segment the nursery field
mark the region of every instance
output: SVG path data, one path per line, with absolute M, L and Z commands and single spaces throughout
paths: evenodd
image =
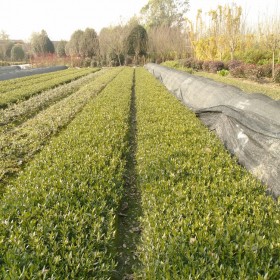
M 265 194 L 265 187 L 243 168 L 224 148 L 214 133 L 210 131 L 151 75 L 143 68 L 118 68 L 69 70 L 0 82 L 0 279 L 214 279 L 280 279 L 280 202 Z
M 76 79 L 97 70 L 89 69 L 69 69 L 45 74 L 30 76 L 23 78 L 13 79 L 15 80 L 0 81 L 0 108 L 7 107 L 9 104 L 17 102 L 17 101 L 26 99 L 36 94 L 48 89 L 53 88 L 61 84 L 67 83 L 75 79 Z

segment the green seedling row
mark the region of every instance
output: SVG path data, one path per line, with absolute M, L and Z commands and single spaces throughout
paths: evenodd
M 216 136 L 205 128 L 191 111 L 187 109 L 144 69 L 136 69 L 136 76 L 137 142 L 137 163 L 138 183 L 142 193 L 142 241 L 138 248 L 138 253 L 142 264 L 137 273 L 139 279 L 275 279 L 280 279 L 280 204 L 265 194 L 264 187 L 256 180 L 228 154 Z
M 0 95 L 0 108 L 6 108 L 9 104 L 17 102 L 29 98 L 34 95 L 57 86 L 71 81 L 98 70 L 100 69 L 88 69 L 80 71 L 78 70 L 73 73 L 67 75 L 57 76 L 53 73 L 51 77 L 47 77 L 47 80 L 43 80 L 39 82 L 35 82 L 34 80 L 29 80 L 27 85 L 17 87 L 16 89 L 2 93 Z
M 115 80 L 111 82 L 99 96 L 88 104 L 84 109 L 60 135 L 52 140 L 36 158 L 31 162 L 23 173 L 13 182 L 2 201 L 0 211 L 0 279 L 109 279 L 116 267 L 115 258 L 115 216 L 121 197 L 124 181 L 123 177 L 125 164 L 124 156 L 128 148 L 127 138 L 133 70 L 128 68 L 120 73 Z
M 75 73 L 78 69 L 74 69 L 73 68 L 65 70 L 64 70 L 47 73 L 43 74 L 39 74 L 18 78 L 2 81 L 0 81 L 0 94 L 5 92 L 14 90 L 14 89 L 28 85 L 30 85 L 30 82 L 36 83 L 40 82 L 47 81 L 56 77 L 60 77 L 71 74 Z M 82 70 L 77 71 L 85 71 L 85 69 L 81 69 Z
M 106 71 L 103 75 L 98 77 L 72 94 L 37 114 L 36 116 L 28 120 L 21 125 L 10 131 L 0 134 L 0 179 L 2 182 L 5 176 L 15 174 L 22 168 L 23 164 L 29 161 L 35 153 L 41 150 L 50 137 L 56 134 L 72 120 L 79 113 L 92 97 L 95 97 L 121 70 L 121 68 L 117 68 Z M 0 194 L 3 188 L 0 180 Z M 7 184 L 4 179 L 3 185 Z
M 104 74 L 108 69 L 104 69 L 97 72 L 90 74 L 71 82 L 43 92 L 28 99 L 19 103 L 11 104 L 8 108 L 4 109 L 0 109 L 0 132 L 2 132 L 12 128 L 20 124 L 40 111 L 45 109 L 56 102 L 68 96 L 76 91 L 83 86 L 92 81 L 99 76 Z

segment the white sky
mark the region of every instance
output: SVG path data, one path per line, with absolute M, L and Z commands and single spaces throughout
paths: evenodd
M 63 39 L 68 40 L 73 32 L 78 29 L 84 29 L 88 27 L 94 28 L 98 33 L 104 27 L 120 22 L 121 19 L 126 20 L 139 12 L 141 8 L 149 1 L 146 0 L 78 0 L 17 0 L 0 0 L 0 31 L 3 30 L 9 35 L 11 39 L 19 39 L 28 40 L 33 32 L 38 32 L 45 28 L 51 40 L 58 40 Z M 274 13 L 277 9 L 280 13 L 280 0 L 235 0 L 234 2 L 242 6 L 250 21 L 257 21 L 258 17 Z M 220 5 L 231 4 L 233 0 L 190 0 L 190 10 L 188 16 L 194 20 L 197 9 L 202 8 L 204 13 Z

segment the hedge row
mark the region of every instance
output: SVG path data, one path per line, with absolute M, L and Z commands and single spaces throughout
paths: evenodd
M 78 117 L 56 138 L 42 151 L 10 187 L 1 204 L 0 217 L 0 279 L 109 279 L 116 267 L 115 258 L 115 215 L 122 195 L 125 161 L 124 156 L 128 148 L 127 137 L 133 69 L 125 69 L 97 98 L 89 103 Z
M 189 59 L 184 59 L 176 61 L 168 61 L 161 64 L 163 65 L 182 70 L 187 70 L 187 72 L 192 73 L 192 71 L 203 71 L 213 73 L 217 73 L 222 75 L 226 75 L 229 73 L 234 77 L 239 78 L 243 78 L 255 81 L 259 81 L 265 78 L 272 78 L 272 66 L 269 64 L 263 65 L 247 64 L 243 62 L 236 60 L 231 61 L 227 63 L 220 61 L 202 61 L 191 58 L 187 58 Z M 277 65 L 275 71 L 275 75 L 274 80 L 276 83 L 280 83 L 280 65 Z
M 138 184 L 142 192 L 142 243 L 138 248 L 142 266 L 137 272 L 139 279 L 280 279 L 280 204 L 265 195 L 264 187 L 258 182 L 227 153 L 215 135 L 207 130 L 195 116 L 180 103 L 157 81 L 149 73 L 142 69 L 136 69 L 137 139 L 137 162 Z
M 5 177 L 6 174 L 13 174 L 17 172 L 21 169 L 23 164 L 29 161 L 37 151 L 41 150 L 48 139 L 53 135 L 57 133 L 71 121 L 75 117 L 77 113 L 81 111 L 91 98 L 97 95 L 122 69 L 120 67 L 115 69 L 110 69 L 102 75 L 98 77 L 76 92 L 37 114 L 37 115 L 13 130 L 0 134 L 0 179 Z M 0 194 L 1 192 L 1 181 L 0 183 Z
M 16 89 L 2 93 L 0 95 L 0 108 L 4 108 L 8 106 L 8 104 L 15 103 L 15 102 L 29 98 L 34 95 L 62 84 L 72 81 L 88 74 L 100 70 L 98 69 L 87 69 L 85 70 L 77 70 L 73 73 L 67 75 L 59 76 L 53 76 L 54 74 L 53 72 L 51 78 L 50 77 L 46 80 L 40 82 L 36 81 L 36 82 L 31 79 L 27 85 L 18 87 Z
M 229 66 L 229 70 L 230 74 L 234 77 L 240 78 L 244 78 L 252 80 L 257 80 L 257 81 L 265 77 L 268 78 L 272 78 L 272 66 L 270 65 L 263 65 L 259 66 L 254 64 L 246 64 L 238 62 L 233 61 Z M 280 83 L 280 65 L 276 65 L 275 71 L 274 82 L 279 83 Z
M 0 109 L 0 132 L 13 128 L 15 126 L 20 124 L 36 114 L 38 112 L 46 108 L 73 93 L 83 86 L 92 81 L 97 77 L 104 74 L 107 70 L 104 69 L 94 73 L 90 74 L 64 85 L 45 91 L 38 95 L 33 96 L 27 100 L 17 103 L 12 104 L 5 109 Z

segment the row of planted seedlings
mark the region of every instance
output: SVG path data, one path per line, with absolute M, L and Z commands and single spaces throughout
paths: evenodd
M 280 211 L 279 204 L 265 194 L 264 187 L 256 180 L 228 154 L 216 136 L 207 130 L 191 111 L 186 108 L 144 69 L 136 69 L 137 144 L 137 161 L 138 185 L 141 189 L 143 218 L 141 218 L 142 230 L 142 240 L 138 250 L 142 265 L 135 274 L 141 279 L 280 279 Z
M 22 169 L 23 165 L 31 159 L 36 152 L 40 151 L 50 138 L 57 133 L 74 119 L 77 114 L 81 111 L 91 98 L 95 96 L 104 89 L 104 87 L 118 75 L 122 69 L 120 68 L 113 69 L 107 69 L 102 72 L 102 75 L 99 75 L 90 82 L 80 88 L 69 96 L 52 105 L 13 129 L 6 132 L 1 132 L 0 137 L 0 194 L 4 191 L 4 187 L 6 184 L 6 177 L 9 181 L 10 176 L 15 174 Z
M 54 74 L 56 73 L 42 74 L 46 76 L 39 82 L 35 80 L 30 79 L 27 84 L 23 85 L 17 85 L 14 89 L 6 91 L 7 92 L 0 93 L 0 108 L 6 108 L 9 104 L 17 102 L 29 98 L 34 95 L 49 89 L 53 88 L 62 84 L 67 83 L 86 75 L 99 70 L 100 69 L 94 68 L 89 69 L 85 69 L 81 70 L 77 69 L 73 72 L 73 71 L 65 75 L 64 71 L 68 70 L 58 71 L 62 72 L 60 76 L 59 73 Z M 2 87 L 0 83 L 0 88 Z
M 56 137 L 38 154 L 17 179 L 12 182 L 2 200 L 0 210 L 0 279 L 109 279 L 113 273 L 116 266 L 115 259 L 116 255 L 115 244 L 115 216 L 121 197 L 124 181 L 125 156 L 128 148 L 127 137 L 129 125 L 129 115 L 133 69 L 126 68 L 104 90 L 101 94 L 89 103 L 67 128 Z
M 16 88 L 28 85 L 33 82 L 33 83 L 37 83 L 47 81 L 56 77 L 60 77 L 71 74 L 72 74 L 78 71 L 76 70 L 78 69 L 72 68 L 69 69 L 52 72 L 40 74 L 31 75 L 29 76 L 12 79 L 1 81 L 0 82 L 0 93 L 2 93 L 16 89 Z M 85 71 L 88 69 L 81 69 L 79 71 Z
M 52 89 L 44 91 L 42 93 L 33 96 L 26 100 L 16 103 L 11 104 L 6 108 L 0 109 L 0 132 L 3 132 L 9 130 L 25 121 L 29 118 L 37 114 L 39 111 L 44 110 L 48 107 L 57 102 L 77 91 L 88 83 L 92 81 L 97 77 L 103 75 L 107 70 L 103 69 L 90 74 L 69 83 L 61 85 Z

